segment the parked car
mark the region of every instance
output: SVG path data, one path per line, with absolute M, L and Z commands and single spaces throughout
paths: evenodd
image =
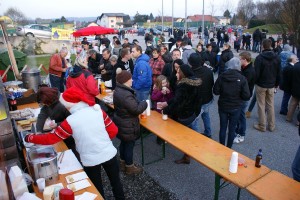
M 155 28 L 147 28 L 145 31 L 145 33 L 153 32 L 153 35 L 161 34 L 162 32 Z
M 156 29 L 160 31 L 162 31 L 162 25 L 159 25 L 155 26 Z M 170 27 L 164 26 L 164 32 L 167 32 L 169 28 Z
M 51 34 L 52 34 L 51 28 L 49 28 L 49 27 L 37 24 L 29 24 L 31 25 L 20 26 L 16 28 L 16 34 L 19 36 L 25 36 L 38 37 L 51 38 Z
M 144 36 L 145 34 L 145 28 L 138 28 L 137 35 L 140 36 Z

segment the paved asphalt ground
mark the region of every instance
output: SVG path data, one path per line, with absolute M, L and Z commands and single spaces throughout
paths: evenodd
M 298 134 L 296 123 L 296 113 L 292 124 L 285 121 L 285 116 L 279 114 L 279 110 L 283 93 L 280 89 L 275 95 L 276 128 L 274 132 L 261 132 L 257 131 L 253 128 L 253 124 L 257 122 L 257 106 L 254 107 L 251 117 L 247 119 L 247 123 L 246 138 L 244 142 L 240 144 L 234 144 L 232 148 L 238 152 L 250 158 L 255 159 L 258 149 L 262 148 L 263 152 L 263 164 L 273 170 L 276 170 L 292 178 L 291 165 L 297 149 L 300 143 L 300 138 Z M 167 144 L 166 147 L 166 157 L 164 160 L 145 166 L 144 171 L 162 187 L 174 195 L 176 199 L 192 200 L 213 199 L 214 193 L 214 173 L 194 160 L 188 165 L 176 165 L 173 161 L 181 157 L 182 153 L 173 147 Z M 150 134 L 145 140 L 146 161 L 152 160 L 161 156 L 161 147 L 156 144 L 156 137 Z M 218 142 L 219 120 L 217 105 L 218 97 L 214 97 L 214 102 L 211 107 L 210 112 L 212 131 L 212 139 Z M 220 191 L 220 199 L 236 199 L 237 186 L 230 185 Z M 137 163 L 141 163 L 141 149 L 140 140 L 138 140 L 135 147 L 134 154 L 134 159 Z M 143 36 L 127 36 L 131 42 L 134 38 L 139 40 L 143 50 L 145 49 Z M 245 190 L 241 191 L 241 199 L 257 199 Z M 198 41 L 198 39 L 193 39 L 193 47 Z M 153 199 L 150 195 L 147 199 Z M 166 199 L 165 197 L 155 199 Z M 236 56 L 239 55 L 234 51 Z M 257 54 L 253 54 L 254 58 Z M 215 74 L 215 79 L 218 77 Z M 134 199 L 141 199 L 137 197 Z

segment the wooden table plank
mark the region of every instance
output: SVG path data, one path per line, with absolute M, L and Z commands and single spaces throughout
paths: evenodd
M 255 196 L 260 199 L 284 200 L 299 200 L 300 198 L 300 183 L 274 170 L 269 173 L 253 183 L 246 188 L 247 190 Z
M 183 152 L 187 154 L 197 161 L 222 177 L 238 186 L 240 188 L 244 188 L 271 171 L 271 170 L 265 166 L 256 169 L 254 160 L 240 154 L 240 157 L 244 158 L 246 162 L 247 167 L 242 166 L 238 167 L 238 171 L 235 175 L 229 172 L 229 164 L 231 155 L 234 150 L 228 148 L 217 142 L 198 133 L 191 129 L 186 127 L 175 121 L 171 119 L 166 120 L 162 120 L 162 115 L 155 111 L 151 111 L 151 115 L 144 119 L 140 120 L 141 125 L 173 146 Z

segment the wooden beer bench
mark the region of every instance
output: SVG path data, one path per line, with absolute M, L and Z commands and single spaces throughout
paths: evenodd
M 246 190 L 250 192 L 252 194 L 259 199 L 283 200 L 295 200 L 300 199 L 300 183 L 274 170 L 264 176 L 246 187 Z
M 78 191 L 73 194 L 76 196 L 82 194 L 85 192 L 89 192 L 97 195 L 96 200 L 102 200 L 104 199 L 94 185 L 88 177 L 87 181 L 88 180 L 91 185 L 91 186 L 84 189 Z M 67 186 L 67 182 L 65 177 L 69 175 L 85 171 L 83 169 L 81 170 L 74 171 L 66 174 L 58 174 L 58 179 L 52 181 L 47 185 L 46 186 L 59 183 L 62 183 L 65 189 Z M 62 152 L 68 150 L 68 148 L 63 141 L 60 142 L 53 145 L 53 146 L 57 153 L 58 152 Z M 33 108 L 37 108 L 40 106 L 36 103 L 31 103 L 29 104 L 21 105 L 16 108 L 20 109 L 29 108 L 35 109 Z M 40 192 L 37 186 L 38 185 L 33 184 L 33 188 L 35 193 L 39 198 L 43 199 L 43 193 Z M 23 152 L 23 154 L 26 161 L 27 168 L 29 169 L 29 165 L 27 160 L 26 157 L 26 150 L 24 147 Z

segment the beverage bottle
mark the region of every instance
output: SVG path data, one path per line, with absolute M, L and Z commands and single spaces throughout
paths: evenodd
M 101 82 L 101 87 L 100 85 L 101 90 L 101 94 L 105 94 L 106 93 L 105 88 L 106 90 L 105 85 L 105 83 L 103 82 Z
M 260 168 L 262 163 L 262 149 L 259 149 L 259 151 L 256 157 L 255 163 L 255 167 L 256 167 Z

